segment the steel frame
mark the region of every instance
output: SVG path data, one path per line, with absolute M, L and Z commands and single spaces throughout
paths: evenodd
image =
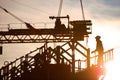
M 7 43 L 40 43 L 49 42 L 47 43 L 54 42 L 65 42 L 69 41 L 75 37 L 72 36 L 74 36 L 72 28 L 71 30 L 69 29 L 63 30 L 47 29 L 37 29 L 33 30 L 27 29 L 16 29 L 12 30 L 12 29 L 8 31 L 1 31 L 0 34 L 0 43 L 4 44 Z M 81 35 L 79 35 L 78 40 L 83 40 L 82 38 L 84 38 L 85 37 Z M 81 36 L 83 37 L 81 38 L 80 36 Z

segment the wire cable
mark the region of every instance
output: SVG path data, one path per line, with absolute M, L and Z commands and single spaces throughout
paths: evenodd
M 83 18 L 84 21 L 85 19 L 84 11 L 83 7 L 82 0 L 80 0 L 81 9 Z
M 15 0 L 10 0 L 13 1 L 15 3 L 16 3 L 25 7 L 31 8 L 31 9 L 39 11 L 46 14 L 47 15 L 51 15 L 53 13 L 49 13 L 45 11 L 38 8 L 33 7 L 27 4 L 19 2 Z
M 61 14 L 63 1 L 64 0 L 60 0 L 60 2 L 58 12 L 58 16 L 62 15 Z
M 83 7 L 82 0 L 80 0 L 81 9 L 82 13 L 83 20 L 85 21 L 85 16 Z M 86 45 L 88 48 L 88 35 L 86 38 Z

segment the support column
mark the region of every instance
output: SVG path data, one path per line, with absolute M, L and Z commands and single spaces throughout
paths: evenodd
M 75 41 L 73 39 L 72 44 L 72 71 L 74 75 L 75 73 Z
M 90 68 L 90 49 L 88 47 L 87 52 L 87 68 Z
M 56 52 L 57 60 L 57 64 L 60 64 L 60 46 L 57 46 L 56 48 Z
M 4 54 L 3 53 L 3 47 L 1 43 L 0 45 L 0 55 Z

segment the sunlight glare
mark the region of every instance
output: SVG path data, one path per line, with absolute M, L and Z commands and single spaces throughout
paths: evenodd
M 105 80 L 120 80 L 120 74 L 119 76 L 120 68 L 120 62 L 119 64 L 120 59 L 119 58 L 115 58 L 114 60 L 108 63 L 106 63 L 105 67 L 106 65 L 106 75 L 104 79 Z M 118 56 L 117 55 L 117 57 L 118 57 Z

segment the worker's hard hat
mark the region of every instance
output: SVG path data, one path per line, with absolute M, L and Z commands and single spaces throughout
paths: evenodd
M 102 37 L 98 35 L 99 36 L 94 37 L 97 39 L 100 39 Z

